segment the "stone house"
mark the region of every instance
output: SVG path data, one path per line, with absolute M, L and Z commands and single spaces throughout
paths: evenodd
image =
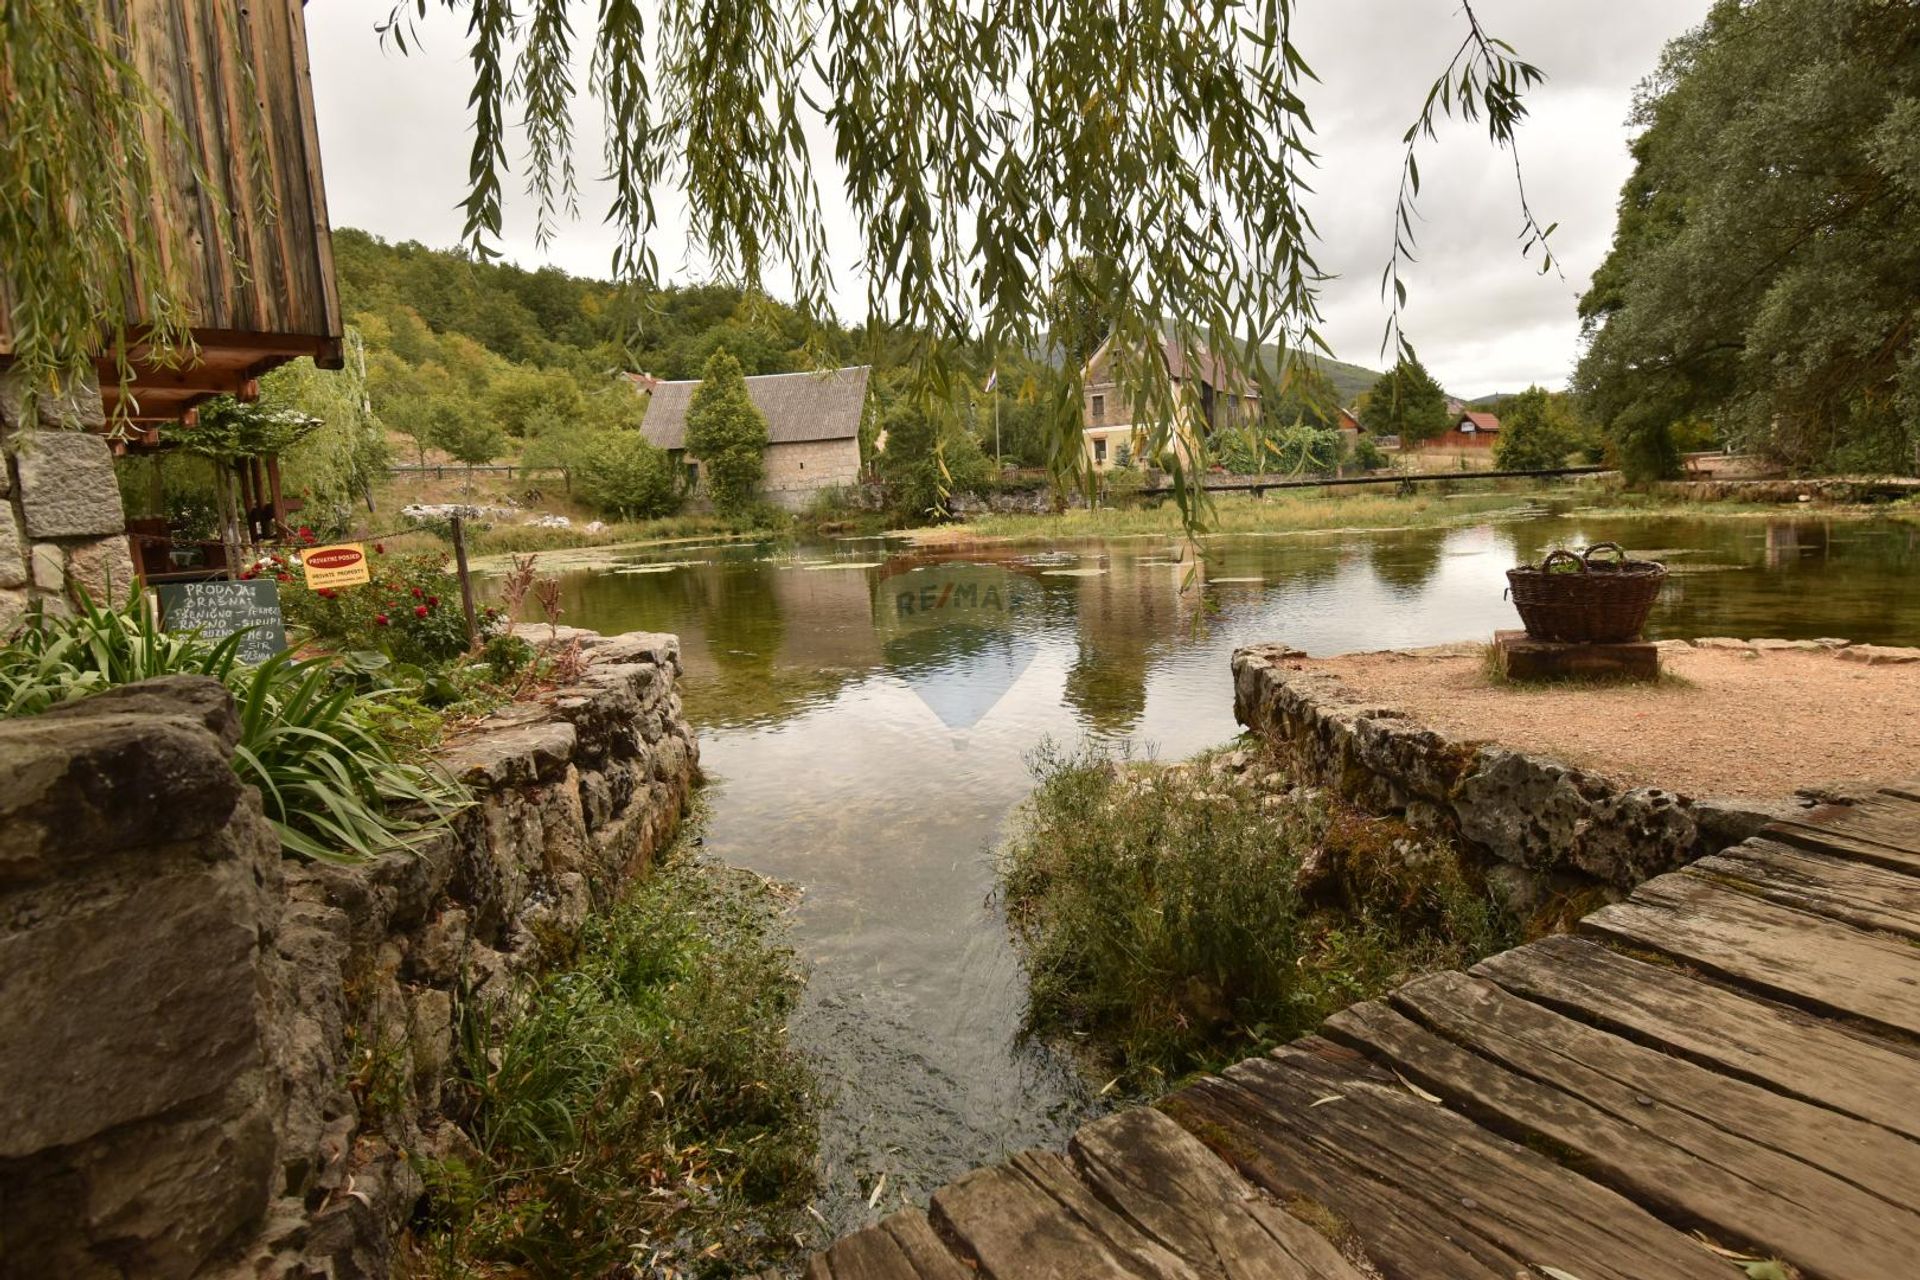
M 1083 378 L 1083 448 L 1094 470 L 1105 471 L 1124 461 L 1138 466 L 1141 448 L 1156 424 L 1134 423 L 1126 390 L 1119 384 L 1109 340 L 1089 358 Z M 1219 428 L 1257 418 L 1261 405 L 1257 391 L 1232 381 L 1219 359 L 1202 349 L 1189 358 L 1171 338 L 1162 340 L 1162 351 L 1176 396 L 1192 390 L 1198 409 L 1189 409 L 1174 438 L 1187 444 L 1196 432 L 1203 439 Z
M 870 370 L 866 365 L 828 371 L 754 376 L 745 379 L 749 397 L 767 421 L 769 443 L 764 455 L 762 488 L 765 498 L 788 511 L 800 511 L 824 491 L 857 485 L 861 471 L 859 436 Z M 647 439 L 686 467 L 689 486 L 697 493 L 701 482 L 699 460 L 686 452 L 686 415 L 699 381 L 636 380 L 635 384 L 650 400 L 640 428 Z

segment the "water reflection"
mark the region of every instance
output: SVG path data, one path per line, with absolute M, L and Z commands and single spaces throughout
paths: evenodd
M 1920 527 L 1893 523 L 1671 519 L 1600 520 L 1574 512 L 1463 529 L 1354 536 L 1243 537 L 1210 541 L 1203 565 L 1159 540 L 938 557 L 860 547 L 678 549 L 563 576 L 567 620 L 602 630 L 665 629 L 682 635 L 686 703 L 714 780 L 707 845 L 720 857 L 802 885 L 794 938 L 813 974 L 793 1032 L 833 1090 L 823 1137 L 829 1191 L 819 1209 L 837 1229 L 858 1223 L 1017 1147 L 1059 1143 L 1097 1102 L 1062 1062 L 1019 1036 L 1024 984 L 991 895 L 991 853 L 1008 814 L 1029 789 L 1025 758 L 1045 736 L 1070 741 L 1089 733 L 1176 757 L 1233 735 L 1228 657 L 1241 644 L 1279 640 L 1317 654 L 1481 639 L 1518 621 L 1502 595 L 1505 568 L 1555 547 L 1611 540 L 1666 556 L 1676 571 L 1649 624 L 1652 635 L 1839 636 L 1893 644 L 1920 640 Z

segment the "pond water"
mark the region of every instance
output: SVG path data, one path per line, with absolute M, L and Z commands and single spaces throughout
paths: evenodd
M 1485 638 L 1518 620 L 1502 598 L 1505 568 L 1554 547 L 1610 540 L 1664 557 L 1675 571 L 1649 626 L 1651 636 L 1830 637 L 1908 645 L 1920 640 L 1920 526 L 1890 522 L 1590 518 L 1535 509 L 1522 518 L 1443 530 L 1209 539 L 1204 568 L 1181 562 L 1176 542 L 1155 538 L 933 556 L 878 539 L 795 546 L 733 545 L 657 550 L 564 574 L 565 621 L 609 633 L 640 628 L 680 634 L 687 705 L 712 783 L 706 845 L 715 856 L 801 886 L 793 938 L 812 976 L 794 1031 L 830 1091 L 822 1138 L 828 1186 L 817 1208 L 831 1228 L 844 1231 L 1021 1146 L 1057 1144 L 1101 1102 L 1057 1054 L 1021 1038 L 1024 981 L 992 897 L 992 853 L 1009 813 L 1030 789 L 1029 755 L 1046 738 L 1069 746 L 1088 737 L 1175 759 L 1234 736 L 1229 656 L 1238 645 L 1279 640 L 1317 655 Z

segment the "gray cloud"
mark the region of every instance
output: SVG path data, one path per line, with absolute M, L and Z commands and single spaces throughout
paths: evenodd
M 1625 122 L 1634 86 L 1653 70 L 1663 43 L 1701 20 L 1710 0 L 1477 0 L 1481 21 L 1549 75 L 1530 98 L 1532 117 L 1518 139 L 1530 201 L 1541 220 L 1560 224 L 1553 237 L 1563 274 L 1542 275 L 1518 253 L 1519 216 L 1511 157 L 1491 149 L 1483 129 L 1455 121 L 1421 151 L 1420 259 L 1412 269 L 1406 325 L 1424 360 L 1450 390 L 1469 395 L 1539 383 L 1562 386 L 1577 352 L 1573 305 L 1610 243 L 1617 193 L 1630 168 Z M 1337 276 L 1323 292 L 1324 336 L 1344 359 L 1376 365 L 1385 313 L 1377 282 L 1388 252 L 1403 132 L 1465 28 L 1455 0 L 1301 0 L 1294 38 L 1321 80 L 1307 95 L 1322 159 L 1310 207 L 1322 238 L 1316 252 L 1323 268 Z M 434 8 L 420 28 L 425 47 L 404 58 L 379 46 L 373 26 L 390 12 L 390 0 L 332 0 L 306 9 L 324 163 L 333 221 L 390 237 L 446 246 L 457 239 L 470 135 L 462 22 Z M 509 199 L 505 251 L 524 265 L 551 262 L 578 274 L 606 275 L 614 241 L 600 221 L 605 190 L 596 180 L 601 134 L 597 112 L 583 102 L 578 123 L 583 215 L 542 252 L 533 245 L 530 202 Z M 662 201 L 661 263 L 676 278 L 696 278 L 703 268 L 681 252 L 682 208 L 672 199 Z M 829 192 L 827 214 L 836 253 L 855 261 L 844 203 Z M 837 269 L 837 306 L 850 318 L 863 309 L 863 284 L 848 266 Z

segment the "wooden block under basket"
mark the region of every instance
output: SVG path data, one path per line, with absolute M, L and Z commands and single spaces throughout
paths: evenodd
M 1511 680 L 1540 681 L 1570 678 L 1609 678 L 1652 681 L 1659 676 L 1659 649 L 1653 641 L 1638 641 L 1619 643 L 1566 643 L 1533 639 L 1523 630 L 1496 631 L 1495 644 L 1503 674 Z

